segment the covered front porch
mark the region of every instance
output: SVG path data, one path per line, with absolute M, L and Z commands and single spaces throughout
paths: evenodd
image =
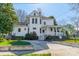
M 62 31 L 62 27 L 60 26 L 52 26 L 54 25 L 48 26 L 49 25 L 41 27 L 42 34 L 41 32 L 42 35 L 46 35 L 49 36 L 47 35 L 56 36 L 65 36 L 65 32 Z

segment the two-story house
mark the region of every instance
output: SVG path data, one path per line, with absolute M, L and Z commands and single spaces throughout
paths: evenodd
M 37 32 L 35 33 L 39 36 L 40 40 L 42 40 L 44 36 L 48 35 L 57 36 L 61 36 L 65 35 L 61 30 L 61 26 L 55 25 L 54 24 L 54 18 L 47 17 L 42 14 L 41 10 L 33 10 L 30 14 L 26 16 L 26 20 L 24 22 L 20 22 L 16 25 L 14 25 L 12 34 L 16 36 L 25 36 L 25 34 L 33 32 Z

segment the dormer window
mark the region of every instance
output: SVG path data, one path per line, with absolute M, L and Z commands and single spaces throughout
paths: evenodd
M 44 25 L 46 25 L 46 22 L 44 22 Z
M 36 13 L 34 13 L 34 16 L 36 16 Z

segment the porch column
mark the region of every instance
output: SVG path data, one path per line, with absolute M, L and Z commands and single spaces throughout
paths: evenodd
M 54 34 L 56 37 L 57 33 L 57 29 L 58 28 L 54 27 Z

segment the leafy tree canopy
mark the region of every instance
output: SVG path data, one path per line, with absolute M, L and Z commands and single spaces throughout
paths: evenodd
M 13 24 L 17 22 L 17 17 L 12 4 L 8 3 L 0 3 L 0 33 L 8 33 L 12 31 Z
M 75 30 L 73 25 L 69 24 L 68 24 L 63 27 L 66 29 L 68 29 L 66 30 L 70 33 L 68 34 L 73 34 L 73 33 Z

